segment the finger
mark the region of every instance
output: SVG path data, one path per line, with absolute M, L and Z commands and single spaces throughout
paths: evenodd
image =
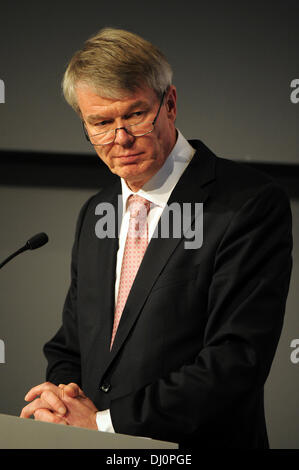
M 64 400 L 64 402 L 68 410 L 67 414 L 64 416 L 67 420 L 68 419 L 70 414 L 72 414 L 75 412 L 79 412 L 87 408 L 96 412 L 98 411 L 95 405 L 94 404 L 88 397 L 84 396 L 78 396 L 74 398 L 67 395 L 65 395 Z
M 25 401 L 31 401 L 38 396 L 41 395 L 42 392 L 48 390 L 52 390 L 54 393 L 56 389 L 57 391 L 58 389 L 58 387 L 50 382 L 45 382 L 43 383 L 38 385 L 29 390 L 29 392 L 24 396 Z
M 62 400 L 58 397 L 56 393 L 54 393 L 50 390 L 46 390 L 41 393 L 40 398 L 48 404 L 47 408 L 48 408 L 62 416 L 67 412 L 67 410 Z M 62 391 L 59 393 L 63 393 L 63 389 Z
M 47 409 L 45 408 L 40 408 L 35 411 L 34 415 L 34 419 L 36 420 L 54 423 L 67 425 L 68 424 L 64 418 L 58 416 Z
M 73 398 L 79 398 L 80 389 L 77 384 L 72 383 L 67 385 L 65 384 L 59 384 L 58 386 L 61 391 L 61 397 L 63 400 L 67 397 L 66 396 Z
M 67 386 L 64 384 L 59 384 L 58 387 L 61 391 L 60 395 L 63 400 L 64 397 L 64 388 Z
M 39 398 L 36 399 L 24 407 L 21 412 L 20 417 L 23 418 L 30 418 L 38 409 L 43 408 L 49 408 L 50 406 L 48 403 Z
M 75 383 L 71 383 L 63 387 L 63 392 L 67 394 L 69 396 L 73 398 L 79 397 L 83 397 L 85 398 L 86 396 L 81 388 Z
M 59 384 L 58 387 L 63 391 L 61 397 L 63 398 L 65 397 L 65 393 L 70 397 L 74 398 L 81 397 L 85 398 L 86 396 L 84 393 L 77 384 L 73 383 L 71 383 L 67 385 L 65 384 Z

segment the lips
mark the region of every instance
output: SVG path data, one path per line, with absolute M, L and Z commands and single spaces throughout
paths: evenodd
M 124 154 L 117 156 L 113 157 L 115 158 L 119 158 L 124 159 L 129 158 L 133 158 L 138 156 L 141 155 L 142 152 L 138 152 L 140 153 L 132 154 Z

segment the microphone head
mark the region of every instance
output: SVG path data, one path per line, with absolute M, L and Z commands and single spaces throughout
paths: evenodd
M 48 236 L 47 234 L 42 232 L 43 233 L 39 233 L 29 239 L 25 245 L 27 249 L 33 250 L 38 248 L 44 245 L 49 241 Z

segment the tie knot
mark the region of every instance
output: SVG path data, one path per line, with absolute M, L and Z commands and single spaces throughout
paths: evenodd
M 142 217 L 146 218 L 150 208 L 150 201 L 138 195 L 131 195 L 128 200 L 130 215 L 131 218 L 139 217 L 144 218 Z

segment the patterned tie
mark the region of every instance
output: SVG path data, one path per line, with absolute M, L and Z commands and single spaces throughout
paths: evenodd
M 150 201 L 138 195 L 131 195 L 128 200 L 130 215 L 129 225 L 124 252 L 123 256 L 118 294 L 117 302 L 115 311 L 110 350 L 111 350 L 118 326 L 120 321 L 121 315 L 134 280 L 147 247 L 148 243 L 148 230 L 147 217 L 150 207 Z

